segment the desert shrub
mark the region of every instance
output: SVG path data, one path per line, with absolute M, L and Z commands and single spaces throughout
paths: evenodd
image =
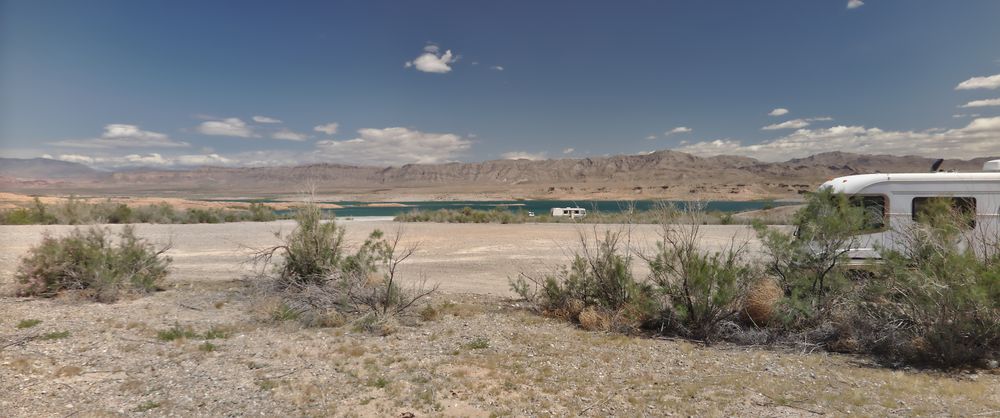
M 846 196 L 825 189 L 809 196 L 805 206 L 795 214 L 796 233 L 791 234 L 757 223 L 753 224 L 762 243 L 767 272 L 775 277 L 785 296 L 778 308 L 783 324 L 791 329 L 802 329 L 815 326 L 827 319 L 833 307 L 846 293 L 851 284 L 841 267 L 845 261 L 847 251 L 855 245 L 855 236 L 862 230 L 866 213 L 860 208 L 852 205 Z
M 117 240 L 113 240 L 111 230 L 94 226 L 86 230 L 75 229 L 67 236 L 59 238 L 45 236 L 41 244 L 29 250 L 28 254 L 22 259 L 15 276 L 19 284 L 18 294 L 51 297 L 65 290 L 87 290 L 92 297 L 100 301 L 113 301 L 123 292 L 145 293 L 154 290 L 166 276 L 170 258 L 163 255 L 167 248 L 157 248 L 147 241 L 136 236 L 133 227 L 125 226 L 118 235 Z
M 295 318 L 316 325 L 343 322 L 343 316 L 354 316 L 357 327 L 368 330 L 389 330 L 392 317 L 408 313 L 421 300 L 435 291 L 437 286 L 426 288 L 423 282 L 411 288 L 405 288 L 399 281 L 398 266 L 415 253 L 417 247 L 400 248 L 402 230 L 398 231 L 392 238 L 387 238 L 381 230 L 375 230 L 354 253 L 348 253 L 344 247 L 344 228 L 338 227 L 333 220 L 325 221 L 321 210 L 315 204 L 308 204 L 298 210 L 296 216 L 297 226 L 284 240 L 283 245 L 267 248 L 256 253 L 253 261 L 265 270 L 269 268 L 273 270 L 271 276 L 264 272 L 265 278 L 272 279 L 272 290 L 278 294 L 286 311 L 295 313 Z M 275 260 L 275 255 L 280 255 L 283 259 Z
M 165 202 L 137 207 L 132 210 L 132 216 L 135 222 L 144 223 L 166 224 L 175 223 L 180 223 L 181 219 L 173 207 L 169 204 Z
M 345 229 L 337 225 L 333 219 L 326 221 L 320 208 L 312 204 L 307 204 L 297 209 L 295 214 L 296 226 L 292 232 L 283 238 L 283 245 L 272 247 L 257 253 L 254 258 L 254 263 L 264 267 L 274 267 L 276 271 L 276 283 L 279 288 L 301 288 L 307 285 L 324 285 L 338 268 L 345 255 L 343 245 Z M 280 261 L 272 262 L 275 255 L 284 256 Z
M 248 206 L 249 216 L 249 220 L 255 222 L 264 222 L 276 220 L 277 216 L 272 208 L 260 202 L 253 202 Z
M 863 349 L 884 356 L 889 360 L 938 367 L 981 366 L 987 361 L 997 359 L 1000 352 L 1000 259 L 994 250 L 978 251 L 964 231 L 970 220 L 949 211 L 950 205 L 931 205 L 918 223 L 901 231 L 903 245 L 890 249 L 882 249 L 883 262 L 876 272 L 876 280 L 867 283 L 854 319 L 856 335 Z
M 34 197 L 31 206 L 24 208 L 19 208 L 4 210 L 1 217 L 3 224 L 12 225 L 44 224 L 45 225 L 58 223 L 56 216 L 51 213 L 46 206 L 38 197 Z
M 648 283 L 636 280 L 631 267 L 633 257 L 628 230 L 606 230 L 602 236 L 595 228 L 592 237 L 580 232 L 581 249 L 574 255 L 572 263 L 555 274 L 538 279 L 523 274 L 510 282 L 511 290 L 533 303 L 545 314 L 578 322 L 580 313 L 589 308 L 598 310 L 610 319 L 612 328 L 625 331 L 637 329 L 645 322 L 656 316 L 657 308 L 652 287 Z
M 700 223 L 678 224 L 671 221 L 672 217 L 667 217 L 661 225 L 660 239 L 655 254 L 643 256 L 649 264 L 652 280 L 659 291 L 666 296 L 666 305 L 661 315 L 662 329 L 671 328 L 687 336 L 708 342 L 715 338 L 720 322 L 734 319 L 741 311 L 743 306 L 740 299 L 744 296 L 746 287 L 759 276 L 759 272 L 744 260 L 748 243 L 739 243 L 734 239 L 730 241 L 730 245 L 721 251 L 707 251 L 698 247 L 700 235 Z M 683 211 L 689 219 L 697 220 L 701 212 L 699 207 L 689 207 Z

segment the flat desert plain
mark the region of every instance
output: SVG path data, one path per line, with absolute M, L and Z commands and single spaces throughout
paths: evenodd
M 809 347 L 772 349 L 724 345 L 706 347 L 696 342 L 591 332 L 530 312 L 508 292 L 508 278 L 521 273 L 543 274 L 567 263 L 582 234 L 590 235 L 621 226 L 555 224 L 481 225 L 345 221 L 348 241 L 356 246 L 375 228 L 391 233 L 404 227 L 404 244 L 420 244 L 401 272 L 408 280 L 440 284 L 440 291 L 428 301 L 441 315 L 435 319 L 403 318 L 393 332 L 383 336 L 356 330 L 350 325 L 307 329 L 296 322 L 272 320 L 273 305 L 250 292 L 243 279 L 250 270 L 244 262 L 253 249 L 277 244 L 276 232 L 287 233 L 295 226 L 291 221 L 205 225 L 137 225 L 139 234 L 159 244 L 170 244 L 173 263 L 164 291 L 107 305 L 70 298 L 36 299 L 9 296 L 17 260 L 47 232 L 61 235 L 72 226 L 0 226 L 0 281 L 6 293 L 0 299 L 0 415 L 5 416 L 495 416 L 620 416 L 997 415 L 1000 410 L 1000 376 L 992 373 L 943 373 L 885 368 L 866 358 L 826 353 Z M 702 243 L 707 249 L 727 244 L 731 238 L 752 240 L 752 232 L 744 226 L 704 226 Z M 655 244 L 657 227 L 646 225 L 632 228 L 632 245 L 649 250 Z M 174 329 L 189 331 L 185 337 L 165 342 L 160 333 Z M 17 327 L 27 320 L 41 321 L 32 327 Z

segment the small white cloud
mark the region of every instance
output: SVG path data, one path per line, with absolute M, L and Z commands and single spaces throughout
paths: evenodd
M 1000 106 L 1000 98 L 995 98 L 997 99 L 993 99 L 975 100 L 969 102 L 959 107 L 963 108 L 985 107 L 994 106 Z
M 834 120 L 830 117 L 813 117 L 815 118 L 795 119 L 775 124 L 768 125 L 762 128 L 762 130 L 771 130 L 794 129 L 801 129 L 810 126 L 811 122 L 818 121 L 829 121 Z
M 767 114 L 770 116 L 782 116 L 789 113 L 789 110 L 785 108 L 776 108 Z
M 407 61 L 404 65 L 405 68 L 413 67 L 417 70 L 422 72 L 435 73 L 441 74 L 450 72 L 452 69 L 450 65 L 455 62 L 457 58 L 453 56 L 451 50 L 447 50 L 444 54 L 438 54 L 439 48 L 435 45 L 429 45 L 423 49 L 426 51 L 412 61 Z
M 861 0 L 849 0 L 847 3 L 847 9 L 855 9 L 860 7 L 864 5 L 865 3 Z
M 576 151 L 575 150 L 574 148 L 567 148 L 561 151 L 563 152 L 561 153 L 566 154 L 570 154 Z
M 309 136 L 305 134 L 296 132 L 286 129 L 282 129 L 272 134 L 272 138 L 281 140 L 298 141 L 303 141 L 309 138 Z
M 644 138 L 648 140 L 653 140 L 657 139 L 657 136 L 655 135 L 648 135 L 648 136 Z
M 972 118 L 978 117 L 981 115 L 977 113 L 978 114 L 953 114 L 952 116 L 953 118 L 957 118 L 974 117 Z
M 489 67 L 493 70 L 500 71 L 504 71 L 504 67 L 502 66 L 496 65 L 491 67 Z
M 264 116 L 254 116 L 253 115 L 252 120 L 258 123 L 273 124 L 277 124 L 282 123 L 282 121 L 278 119 L 270 117 Z
M 68 147 L 91 148 L 121 148 L 125 147 L 138 148 L 155 148 L 188 147 L 190 143 L 172 140 L 165 134 L 140 129 L 138 125 L 122 124 L 109 124 L 104 127 L 104 131 L 100 138 L 77 140 L 64 140 L 53 143 L 53 145 Z
M 368 128 L 359 130 L 360 137 L 344 141 L 326 140 L 317 142 L 316 156 L 319 160 L 331 162 L 341 162 L 355 164 L 369 164 L 392 165 L 412 163 L 439 163 L 452 161 L 471 146 L 471 141 L 454 134 L 444 133 L 427 133 L 402 127 L 391 127 L 382 129 Z
M 960 84 L 955 87 L 956 90 L 989 89 L 995 89 L 1000 88 L 1000 74 L 996 74 L 996 75 L 980 77 L 973 77 L 960 83 Z
M 238 137 L 249 138 L 258 136 L 245 122 L 238 118 L 227 118 L 220 120 L 212 120 L 203 122 L 197 127 L 197 131 L 205 135 Z
M 439 52 L 440 48 L 437 44 L 429 43 L 424 47 L 424 51 L 430 53 L 435 54 Z
M 519 159 L 535 161 L 545 160 L 547 157 L 545 152 L 533 153 L 516 151 L 514 152 L 509 152 L 501 154 L 501 158 L 509 160 L 521 160 Z
M 693 129 L 683 126 L 679 126 L 681 127 L 676 127 L 670 130 L 665 132 L 664 135 L 667 136 L 675 134 L 678 134 L 689 133 L 693 131 Z
M 324 133 L 328 135 L 335 135 L 339 127 L 339 123 L 335 122 L 324 124 L 315 126 L 313 129 L 318 132 Z

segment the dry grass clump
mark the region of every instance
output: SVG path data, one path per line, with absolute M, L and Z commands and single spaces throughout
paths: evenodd
M 756 325 L 765 325 L 775 316 L 778 306 L 784 294 L 781 288 L 776 281 L 770 278 L 762 278 L 748 285 L 744 302 L 743 312 L 744 320 Z
M 578 321 L 583 329 L 591 331 L 609 331 L 611 326 L 611 321 L 606 314 L 593 307 L 587 307 L 578 314 Z

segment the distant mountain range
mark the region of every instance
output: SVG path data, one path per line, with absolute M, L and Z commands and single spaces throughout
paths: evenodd
M 399 200 L 406 197 L 443 199 L 452 198 L 610 198 L 697 198 L 737 200 L 790 197 L 814 188 L 823 181 L 842 175 L 879 172 L 923 172 L 929 170 L 934 159 L 912 156 L 866 155 L 838 152 L 825 153 L 782 162 L 764 162 L 747 157 L 727 156 L 701 157 L 674 151 L 658 151 L 651 154 L 537 161 L 521 160 L 498 160 L 470 163 L 412 164 L 396 167 L 353 166 L 334 164 L 317 164 L 289 167 L 263 167 L 245 168 L 207 167 L 185 170 L 142 169 L 116 172 L 102 172 L 81 164 L 45 159 L 18 159 L 0 158 L 0 185 L 11 191 L 34 192 L 112 194 L 120 193 L 246 196 L 285 195 L 311 190 L 323 194 L 350 195 L 362 200 Z M 979 171 L 987 158 L 970 160 L 946 160 L 941 170 Z

